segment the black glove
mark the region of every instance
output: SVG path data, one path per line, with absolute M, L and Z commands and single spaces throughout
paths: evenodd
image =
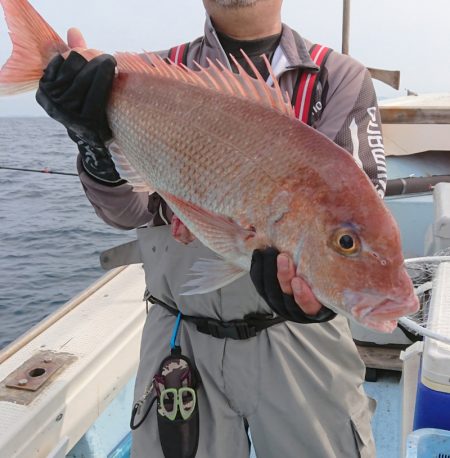
M 37 101 L 51 117 L 60 122 L 67 128 L 70 138 L 77 143 L 84 169 L 93 178 L 103 184 L 114 186 L 125 183 L 117 171 L 105 143 L 113 137 L 107 121 L 106 108 L 114 79 L 116 62 L 112 56 L 105 54 L 99 56 L 88 62 L 85 58 L 73 50 L 65 60 L 61 55 L 54 57 L 45 70 L 44 74 L 39 83 L 39 88 L 36 94 Z
M 102 147 L 113 136 L 107 122 L 106 107 L 114 79 L 116 62 L 112 56 L 106 54 L 98 56 L 89 62 L 79 54 L 72 51 L 66 59 L 59 55 L 52 59 L 41 78 L 36 96 L 38 102 L 51 117 L 60 122 L 69 130 L 73 132 L 91 146 Z
M 337 315 L 327 307 L 322 307 L 318 314 L 314 316 L 306 315 L 300 308 L 295 301 L 293 296 L 282 292 L 277 276 L 277 258 L 279 251 L 274 248 L 270 247 L 264 250 L 255 250 L 252 256 L 250 276 L 258 292 L 272 309 L 275 312 L 280 316 L 290 321 L 307 324 L 329 321 Z
M 94 180 L 108 186 L 117 186 L 126 183 L 126 180 L 122 179 L 116 169 L 110 153 L 106 146 L 98 147 L 91 146 L 73 132 L 69 130 L 68 133 L 70 138 L 77 144 L 81 159 L 81 162 L 84 169 Z

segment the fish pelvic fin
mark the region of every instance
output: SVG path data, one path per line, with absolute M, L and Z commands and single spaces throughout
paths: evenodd
M 221 259 L 201 259 L 195 262 L 191 269 L 191 275 L 195 277 L 190 280 L 181 286 L 184 290 L 179 295 L 186 296 L 198 294 L 203 294 L 217 290 L 233 282 L 246 274 L 247 272 L 241 268 L 236 266 Z
M 56 54 L 63 53 L 69 50 L 68 46 L 30 4 L 27 0 L 0 0 L 0 4 L 3 8 L 13 47 L 12 54 L 0 71 L 0 95 L 11 95 L 26 92 L 37 88 L 38 82 L 43 75 L 43 71 L 49 62 Z
M 115 54 L 118 64 L 119 72 L 152 74 L 159 77 L 171 79 L 212 91 L 247 100 L 277 111 L 296 120 L 292 105 L 287 94 L 283 94 L 269 61 L 265 58 L 265 62 L 274 83 L 274 87 L 269 86 L 246 54 L 241 51 L 257 78 L 251 78 L 233 56 L 230 57 L 238 69 L 238 73 L 234 73 L 220 62 L 215 63 L 210 60 L 207 60 L 209 66 L 205 68 L 196 63 L 197 70 L 190 69 L 184 65 L 176 65 L 172 62 L 164 59 L 153 53 L 146 52 L 142 54 L 132 53 L 119 53 Z
M 158 192 L 168 204 L 174 212 L 186 226 L 199 240 L 221 256 L 227 259 L 239 259 L 248 258 L 248 270 L 250 270 L 250 261 L 251 253 L 254 249 L 253 244 L 258 242 L 255 231 L 243 227 L 231 218 L 208 210 L 169 193 L 158 190 Z

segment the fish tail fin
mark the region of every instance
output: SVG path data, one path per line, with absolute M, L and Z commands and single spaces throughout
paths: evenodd
M 11 95 L 29 91 L 36 88 L 44 70 L 52 57 L 59 53 L 63 53 L 69 50 L 67 45 L 37 12 L 27 0 L 0 0 L 0 4 L 3 8 L 13 47 L 12 54 L 0 71 L 0 95 Z

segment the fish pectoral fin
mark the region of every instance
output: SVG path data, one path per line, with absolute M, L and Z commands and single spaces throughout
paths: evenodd
M 248 247 L 245 242 L 255 237 L 255 231 L 244 228 L 229 217 L 215 213 L 171 194 L 158 191 L 174 212 L 192 233 L 203 243 L 217 253 L 230 259 L 246 257 Z M 250 267 L 250 257 L 248 261 L 248 270 L 233 264 L 222 258 L 202 259 L 194 263 L 191 271 L 192 279 L 182 286 L 183 290 L 182 295 L 204 294 L 221 288 L 231 283 L 246 274 Z
M 171 194 L 158 191 L 174 212 L 192 233 L 203 243 L 214 251 L 222 255 L 232 258 L 245 256 L 249 250 L 247 242 L 255 237 L 255 231 L 250 229 L 244 228 L 231 218 L 220 214 L 215 213 Z
M 127 180 L 129 184 L 133 187 L 133 192 L 146 192 L 151 193 L 156 192 L 150 185 L 136 170 L 131 164 L 116 141 L 113 140 L 108 146 L 108 150 L 112 157 L 115 167 L 121 178 Z
M 240 268 L 221 259 L 201 259 L 194 263 L 191 269 L 191 275 L 195 277 L 191 279 L 181 287 L 186 289 L 180 294 L 184 296 L 199 294 L 203 294 L 217 290 L 231 283 L 246 274 L 247 272 Z

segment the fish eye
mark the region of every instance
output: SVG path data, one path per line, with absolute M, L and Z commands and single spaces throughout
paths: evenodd
M 358 237 L 353 231 L 348 228 L 341 228 L 334 233 L 332 237 L 332 242 L 331 244 L 334 250 L 343 255 L 347 256 L 354 255 L 358 253 L 360 249 L 360 242 Z
M 345 250 L 351 250 L 354 246 L 354 241 L 351 235 L 347 234 L 345 234 L 340 237 L 339 242 L 340 247 Z

